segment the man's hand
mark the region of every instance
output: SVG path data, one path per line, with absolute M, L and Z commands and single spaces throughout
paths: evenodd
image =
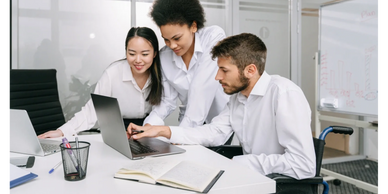
M 57 130 L 55 130 L 49 131 L 39 135 L 38 138 L 41 139 L 51 138 L 62 137 L 64 135 L 62 131 L 59 129 Z
M 127 137 L 128 139 L 132 137 L 132 138 L 136 140 L 145 137 L 157 137 L 161 136 L 170 139 L 171 135 L 171 132 L 169 127 L 167 126 L 152 126 L 148 124 L 147 124 L 144 126 L 139 126 L 132 123 L 130 123 L 127 129 Z M 144 131 L 140 133 L 138 133 L 134 132 L 133 130 L 140 131 Z

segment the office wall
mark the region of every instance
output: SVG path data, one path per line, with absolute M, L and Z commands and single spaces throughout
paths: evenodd
M 124 45 L 126 34 L 131 26 L 131 1 L 85 0 L 12 0 L 11 4 L 12 14 L 12 68 L 29 69 L 55 68 L 58 72 L 59 94 L 66 120 L 70 119 L 85 103 L 89 99 L 89 95 L 104 70 L 111 62 L 125 57 Z M 218 25 L 223 28 L 227 28 L 226 13 L 226 2 L 222 0 L 206 0 L 202 2 L 207 18 L 206 25 Z M 158 28 L 148 15 L 152 0 L 138 0 L 136 4 L 136 26 L 148 26 L 155 31 L 159 39 L 160 48 L 165 45 Z M 176 110 L 167 120 L 166 124 L 176 125 L 178 114 Z
M 105 68 L 112 62 L 125 56 L 124 43 L 126 34 L 131 26 L 131 1 L 109 0 L 12 0 L 12 68 L 56 68 L 58 72 L 60 99 L 67 119 L 71 118 L 84 104 L 89 98 L 89 94 Z M 290 63 L 290 26 L 289 0 L 202 0 L 201 3 L 205 10 L 207 21 L 206 25 L 219 25 L 225 30 L 227 35 L 231 35 L 243 32 L 254 33 L 263 39 L 269 49 L 267 71 L 271 74 L 278 74 L 291 79 L 290 71 L 293 67 Z M 302 16 L 302 52 L 301 69 L 302 81 L 301 85 L 312 108 L 314 107 L 314 62 L 312 58 L 318 47 L 318 17 Z M 136 0 L 136 26 L 149 26 L 160 36 L 160 31 L 148 15 L 152 0 Z M 316 8 L 327 0 L 303 0 L 302 7 Z M 177 125 L 177 110 L 166 119 L 166 124 Z M 373 140 L 374 133 L 366 135 L 372 138 L 370 142 L 378 142 Z M 376 150 L 374 146 L 364 149 L 366 150 Z M 164 41 L 160 38 L 159 43 L 164 46 Z
M 270 74 L 277 74 L 287 78 L 291 79 L 290 70 L 291 72 L 290 51 L 290 32 L 289 25 L 290 19 L 289 6 L 289 2 L 284 0 L 246 0 L 242 1 L 239 1 L 238 14 L 238 33 L 247 32 L 252 33 L 260 37 L 266 45 L 268 50 L 265 70 Z
M 131 1 L 111 0 L 11 0 L 12 16 L 12 51 L 11 62 L 12 68 L 26 69 L 45 68 L 57 68 L 60 98 L 66 120 L 70 119 L 85 103 L 90 98 L 89 94 L 93 91 L 95 85 L 105 68 L 114 61 L 125 57 L 124 43 L 126 34 L 131 26 L 150 26 L 161 38 L 159 30 L 148 15 L 152 0 L 135 0 L 136 10 L 136 24 L 131 24 Z M 271 74 L 278 74 L 290 79 L 290 30 L 289 26 L 290 16 L 288 10 L 289 0 L 203 0 L 201 2 L 204 8 L 207 20 L 206 25 L 218 25 L 226 31 L 227 36 L 244 32 L 254 33 L 264 40 L 269 50 L 267 71 Z M 165 120 L 167 125 L 176 125 L 178 112 L 176 111 Z M 162 48 L 165 44 L 160 37 L 159 42 Z
M 95 84 L 106 67 L 114 61 L 125 57 L 125 48 L 124 46 L 126 34 L 131 26 L 130 21 L 131 9 L 129 1 L 83 0 L 12 0 L 11 4 L 12 8 L 12 68 L 25 69 L 36 69 L 55 68 L 57 72 L 58 84 L 60 99 L 66 119 L 70 118 L 77 113 L 90 97 L 89 95 L 94 89 Z

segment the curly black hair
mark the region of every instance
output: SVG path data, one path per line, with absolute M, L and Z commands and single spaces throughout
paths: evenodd
M 204 27 L 204 23 L 206 22 L 205 15 L 203 8 L 199 1 L 200 0 L 155 0 L 151 8 L 150 15 L 156 24 L 160 27 L 167 24 L 177 24 L 182 25 L 187 24 L 189 28 L 193 23 L 195 21 L 197 25 L 198 30 Z

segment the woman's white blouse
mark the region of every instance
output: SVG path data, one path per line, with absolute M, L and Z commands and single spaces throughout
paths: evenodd
M 151 105 L 145 100 L 149 95 L 151 87 L 150 85 L 151 81 L 150 76 L 142 90 L 139 88 L 132 74 L 131 68 L 126 60 L 121 60 L 111 64 L 104 72 L 97 84 L 94 93 L 117 98 L 122 116 L 125 118 L 137 119 L 135 118 L 144 118 L 151 110 Z M 59 128 L 63 132 L 65 136 L 72 136 L 78 132 L 90 129 L 97 123 L 97 119 L 94 107 L 92 102 L 90 99 L 83 108 L 82 106 L 81 111 L 75 114 L 73 118 Z
M 218 69 L 217 60 L 212 60 L 210 52 L 214 45 L 219 41 L 225 38 L 225 33 L 222 28 L 215 26 L 201 28 L 195 35 L 195 41 L 194 52 L 188 69 L 180 56 L 177 56 L 169 47 L 165 46 L 160 50 L 160 54 L 163 76 L 164 96 L 160 105 L 154 107 L 149 116 L 145 119 L 144 124 L 148 123 L 152 125 L 164 125 L 164 119 L 176 109 L 178 97 L 182 104 L 179 106 L 180 110 L 179 118 L 180 126 L 193 127 L 203 125 L 205 121 L 210 124 L 211 119 L 216 116 L 222 111 L 229 99 L 228 95 L 224 93 L 222 86 L 215 79 Z

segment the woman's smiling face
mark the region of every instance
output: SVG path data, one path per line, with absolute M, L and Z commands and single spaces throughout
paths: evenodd
M 150 42 L 145 39 L 141 37 L 133 37 L 129 42 L 128 40 L 127 50 L 126 57 L 127 55 L 127 60 L 131 67 L 133 73 L 137 73 L 140 74 L 146 72 L 150 67 L 152 65 L 155 54 L 154 50 Z

